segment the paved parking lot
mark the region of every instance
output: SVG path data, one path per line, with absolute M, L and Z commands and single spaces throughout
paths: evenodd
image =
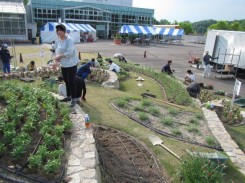
M 116 53 L 122 53 L 126 59 L 131 61 L 131 62 L 139 64 L 143 66 L 154 68 L 156 70 L 160 71 L 170 58 L 173 62 L 172 67 L 175 71 L 174 75 L 179 78 L 183 78 L 185 75 L 187 70 L 190 69 L 194 72 L 197 82 L 202 82 L 206 84 L 213 84 L 215 90 L 223 90 L 227 93 L 232 93 L 233 91 L 235 80 L 233 79 L 227 79 L 223 80 L 215 78 L 216 73 L 214 71 L 210 78 L 203 78 L 202 76 L 203 70 L 199 70 L 190 66 L 192 65 L 188 63 L 189 57 L 188 53 L 189 51 L 193 52 L 193 55 L 202 58 L 203 53 L 205 44 L 199 44 L 188 42 L 183 42 L 183 45 L 167 45 L 163 44 L 139 45 L 132 45 L 128 44 L 124 45 L 114 45 L 113 40 L 104 40 L 102 41 L 98 40 L 97 42 L 91 43 L 76 44 L 76 46 L 80 52 L 100 52 L 101 55 L 105 57 L 112 57 Z M 242 82 L 242 86 L 240 91 L 240 95 L 245 98 L 245 79 L 237 78 Z M 146 58 L 144 58 L 144 53 L 146 50 Z

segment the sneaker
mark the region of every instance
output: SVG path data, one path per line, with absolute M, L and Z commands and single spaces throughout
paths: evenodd
M 70 107 L 72 108 L 75 107 L 76 103 L 76 99 L 71 99 Z
M 66 102 L 71 101 L 71 97 L 66 97 L 60 100 L 62 102 Z

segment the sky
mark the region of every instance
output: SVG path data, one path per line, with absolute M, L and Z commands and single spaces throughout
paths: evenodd
M 211 19 L 218 20 L 225 20 L 229 21 L 245 19 L 245 0 L 133 0 L 133 7 L 146 8 L 155 9 L 154 16 L 158 21 L 162 19 L 166 19 L 171 22 L 177 21 L 178 22 L 187 21 L 194 22 L 198 21 Z

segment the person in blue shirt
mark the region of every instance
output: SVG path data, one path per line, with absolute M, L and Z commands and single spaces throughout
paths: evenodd
M 3 72 L 6 74 L 10 74 L 10 61 L 12 57 L 11 58 L 10 53 L 8 49 L 8 45 L 4 43 L 2 46 L 2 49 L 0 51 L 0 55 L 3 65 Z
M 91 72 L 90 67 L 92 66 L 92 62 L 86 62 L 88 63 L 84 64 L 80 67 L 79 68 L 77 72 L 77 76 L 83 79 L 86 79 L 87 77 Z

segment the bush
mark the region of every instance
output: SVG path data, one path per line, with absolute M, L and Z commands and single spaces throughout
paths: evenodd
M 196 127 L 198 126 L 193 125 L 189 125 L 187 128 L 188 131 L 191 132 L 198 133 L 199 131 L 200 130 Z
M 181 182 L 190 183 L 222 183 L 222 179 L 223 175 L 222 170 L 223 172 L 223 165 L 219 165 L 209 160 L 205 157 L 201 157 L 200 155 L 196 157 L 192 157 L 191 155 L 186 155 L 182 160 L 181 165 L 179 170 L 179 174 L 181 181 Z
M 173 124 L 173 118 L 169 117 L 164 117 L 166 118 L 162 118 L 160 121 L 161 123 L 165 125 L 172 126 Z
M 147 100 L 143 99 L 145 100 L 142 100 L 141 105 L 144 106 L 150 106 L 151 104 L 151 102 Z
M 141 112 L 140 114 L 139 112 L 139 119 L 143 121 L 149 120 L 149 116 L 145 113 Z
M 144 110 L 144 107 L 141 105 L 136 106 L 134 107 L 134 111 L 140 111 Z
M 180 136 L 182 133 L 177 129 L 173 129 L 172 131 L 173 135 L 178 136 Z
M 217 142 L 215 138 L 211 136 L 207 136 L 206 138 L 205 136 L 205 142 L 208 143 L 206 144 L 210 146 L 214 146 L 218 143 Z
M 169 108 L 169 110 L 168 110 L 171 115 L 175 115 L 179 114 L 179 111 L 177 109 L 173 108 Z
M 119 107 L 124 108 L 126 107 L 127 101 L 123 100 L 124 99 L 120 99 L 116 101 L 116 105 Z
M 154 107 L 149 107 L 149 109 L 148 109 L 150 114 L 155 115 L 159 115 L 160 113 L 159 109 L 158 109 Z

